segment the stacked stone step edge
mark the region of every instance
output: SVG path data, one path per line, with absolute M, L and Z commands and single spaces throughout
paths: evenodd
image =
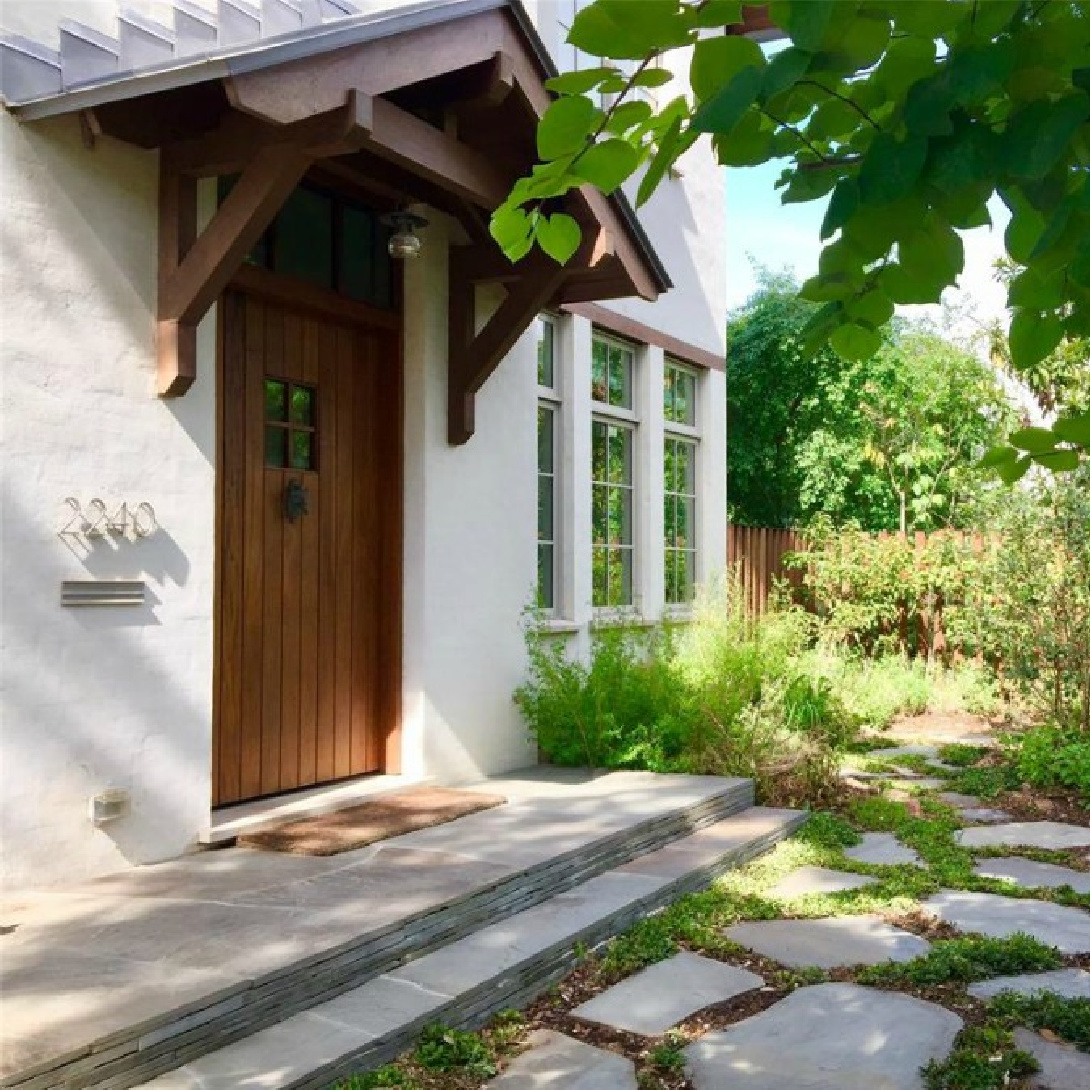
M 303 30 L 359 13 L 350 0 L 216 0 L 215 7 L 203 6 L 193 0 L 173 0 L 173 26 L 164 25 L 127 8 L 120 8 L 114 37 L 74 20 L 63 19 L 58 26 L 58 48 L 14 34 L 0 34 L 0 94 L 7 103 L 23 103 L 138 72 L 166 69 L 202 56 L 271 39 L 300 34 Z
M 89 1047 L 12 1075 L 1 1084 L 29 1090 L 55 1086 L 120 1088 L 134 1085 L 275 1024 L 497 922 L 527 910 L 632 861 L 636 867 L 667 845 L 686 845 L 699 830 L 714 829 L 733 815 L 753 813 L 753 786 L 749 780 L 727 781 L 722 789 L 686 807 L 681 807 L 521 870 L 471 894 L 359 936 L 349 942 L 258 979 L 238 992 L 214 994 L 94 1043 Z M 696 888 L 710 880 L 707 874 L 679 874 L 679 888 Z M 734 865 L 733 852 L 723 866 Z

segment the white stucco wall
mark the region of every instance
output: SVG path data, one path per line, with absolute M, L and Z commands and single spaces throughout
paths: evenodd
M 521 612 L 533 598 L 536 564 L 536 363 L 532 333 L 526 335 L 495 371 L 476 398 L 476 434 L 463 446 L 450 446 L 447 440 L 447 231 L 442 215 L 430 211 L 422 256 L 406 267 L 406 405 L 405 700 L 405 771 L 424 773 L 451 784 L 534 762 L 534 751 L 511 698 L 525 671 Z M 496 300 L 479 299 L 482 322 Z
M 3 497 L 0 566 L 2 609 L 0 820 L 3 882 L 16 885 L 70 879 L 177 854 L 193 842 L 208 816 L 210 768 L 214 479 L 214 382 L 211 323 L 202 328 L 200 377 L 185 398 L 167 403 L 154 397 L 154 303 L 156 260 L 157 157 L 103 138 L 91 151 L 83 146 L 75 118 L 24 128 L 0 112 L 0 296 L 4 301 L 0 346 Z M 85 505 L 100 497 L 112 513 L 121 505 L 152 504 L 161 528 L 150 538 L 57 536 L 68 517 L 67 496 Z M 93 578 L 144 579 L 149 599 L 143 608 L 61 608 L 61 580 Z M 98 830 L 88 820 L 88 799 L 108 786 L 132 791 L 131 815 Z

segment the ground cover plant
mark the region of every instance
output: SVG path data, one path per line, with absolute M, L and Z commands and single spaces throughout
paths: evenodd
M 967 990 L 972 983 L 1001 976 L 1090 966 L 1090 956 L 1061 954 L 1044 939 L 1017 933 L 1000 938 L 964 933 L 920 911 L 920 902 L 939 890 L 975 890 L 1090 909 L 1090 896 L 1063 889 L 1025 889 L 974 875 L 974 862 L 990 853 L 960 847 L 955 836 L 962 823 L 954 809 L 928 790 L 911 799 L 892 797 L 881 787 L 846 794 L 832 808 L 815 810 L 805 826 L 766 855 L 719 878 L 709 889 L 685 897 L 643 920 L 598 950 L 583 950 L 578 968 L 520 1015 L 504 1012 L 475 1034 L 430 1027 L 417 1049 L 385 1068 L 342 1084 L 343 1090 L 394 1086 L 409 1090 L 479 1090 L 488 1080 L 487 1071 L 501 1069 L 524 1049 L 532 1029 L 552 1029 L 633 1059 L 640 1090 L 693 1090 L 686 1076 L 683 1050 L 692 1040 L 764 1011 L 799 988 L 826 982 L 849 982 L 881 990 L 901 992 L 953 1010 L 964 1020 L 950 1054 L 920 1070 L 926 1090 L 995 1090 L 1024 1087 L 1038 1065 L 1033 1056 L 1015 1046 L 1014 1031 L 1021 1027 L 1090 1053 L 1090 1000 L 1062 998 L 1050 993 L 1026 997 L 1004 992 L 992 999 L 975 999 Z M 570 1011 L 602 991 L 682 949 L 742 967 L 763 976 L 765 987 L 697 1012 L 658 1038 L 620 1032 L 575 1018 Z M 741 921 L 841 916 L 872 913 L 930 940 L 930 951 L 909 961 L 829 969 L 785 966 L 729 940 L 724 930 Z M 774 888 L 785 876 L 808 864 L 877 878 L 871 886 L 834 893 L 795 897 L 778 896 Z M 858 863 L 844 854 L 868 832 L 890 832 L 920 855 L 919 864 L 885 865 Z M 990 753 L 985 746 L 942 747 L 945 763 L 964 768 Z M 1062 853 L 1024 852 L 1058 862 Z

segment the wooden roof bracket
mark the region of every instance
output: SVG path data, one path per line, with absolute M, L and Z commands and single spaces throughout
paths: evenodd
M 189 144 L 174 154 L 169 146 L 162 150 L 160 161 L 159 254 L 157 310 L 157 392 L 162 397 L 184 396 L 196 378 L 196 327 L 315 160 L 355 149 L 365 137 L 370 123 L 370 100 L 350 91 L 344 105 L 313 120 L 318 124 L 300 126 L 296 133 L 277 134 L 269 143 L 252 149 L 236 183 L 203 231 L 197 234 L 197 178 L 211 173 Z

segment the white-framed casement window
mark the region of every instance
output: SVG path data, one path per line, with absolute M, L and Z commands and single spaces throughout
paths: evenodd
M 552 315 L 541 315 L 537 320 L 537 382 L 538 386 L 537 483 L 538 512 L 537 541 L 537 579 L 536 606 L 544 614 L 553 614 L 557 607 L 557 590 L 559 582 L 558 515 L 558 444 L 561 403 L 559 392 L 556 323 Z
M 604 609 L 628 608 L 635 605 L 635 538 L 634 515 L 635 479 L 634 464 L 635 430 L 639 421 L 634 408 L 635 352 L 631 345 L 595 333 L 592 343 L 591 392 L 592 405 L 591 438 L 592 474 L 592 601 L 595 608 Z
M 689 368 L 668 359 L 664 368 L 663 412 L 664 416 L 664 595 L 667 606 L 685 605 L 692 600 L 696 578 L 697 559 L 696 534 L 697 506 L 697 470 L 699 434 L 696 422 L 697 373 Z

